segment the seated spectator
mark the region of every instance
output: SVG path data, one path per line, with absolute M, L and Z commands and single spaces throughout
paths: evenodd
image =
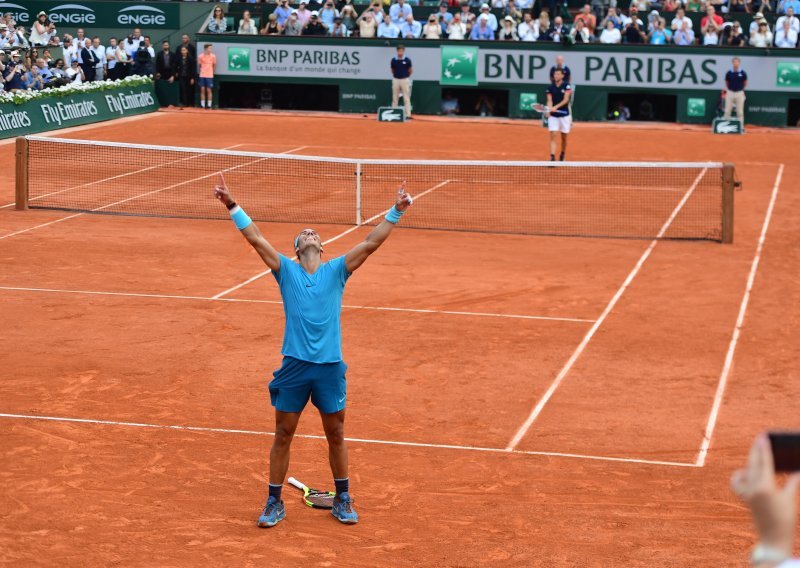
M 319 12 L 319 18 L 322 23 L 329 28 L 333 26 L 335 18 L 340 16 L 339 12 L 334 6 L 333 0 L 326 0 L 323 5 L 321 10 Z
M 218 5 L 213 9 L 212 16 L 210 19 L 207 28 L 208 33 L 219 34 L 225 33 L 227 30 L 227 22 L 222 7 Z
M 629 9 L 629 15 L 621 14 L 621 18 L 623 23 L 623 36 L 624 34 L 624 29 L 634 20 L 638 21 L 639 27 L 643 30 L 645 29 L 644 22 L 640 19 L 638 9 L 635 4 L 632 4 Z
M 570 30 L 569 35 L 573 43 L 590 43 L 592 37 L 589 33 L 589 31 L 585 25 L 583 19 L 576 19 L 575 23 L 572 29 Z
M 425 39 L 432 39 L 436 40 L 441 39 L 442 35 L 442 29 L 436 14 L 431 14 L 429 17 L 427 22 L 423 28 L 422 33 L 422 37 Z
M 783 488 L 778 487 L 776 481 L 775 462 L 768 436 L 762 434 L 756 438 L 750 450 L 747 465 L 732 474 L 730 483 L 734 493 L 747 504 L 750 509 L 756 529 L 758 543 L 751 558 L 752 565 L 767 568 L 797 568 L 800 564 L 800 559 L 791 557 L 794 546 L 797 511 L 796 499 L 800 482 L 800 473 L 792 472 L 788 477 Z M 756 558 L 759 551 L 771 555 L 771 560 Z
M 413 14 L 411 6 L 404 1 L 406 0 L 396 0 L 398 1 L 390 6 L 389 14 L 391 22 L 399 29 L 401 25 L 405 22 L 408 16 Z
M 85 76 L 83 71 L 79 64 L 78 59 L 72 59 L 70 67 L 66 70 L 66 74 L 67 78 L 71 84 L 78 85 L 82 84 L 85 80 Z
M 620 44 L 622 40 L 621 32 L 614 24 L 613 20 L 606 18 L 605 20 L 605 28 L 601 33 L 599 41 L 603 44 Z
M 277 22 L 282 29 L 286 24 L 290 15 L 294 11 L 289 5 L 289 0 L 280 0 L 277 6 L 273 12 L 276 16 Z
M 311 12 L 309 22 L 304 26 L 302 34 L 304 36 L 327 36 L 328 28 L 320 21 L 317 10 Z
M 764 20 L 766 24 L 766 19 L 763 13 L 759 12 L 753 15 L 753 19 L 750 24 L 748 32 L 751 36 L 757 31 L 760 21 Z
M 461 9 L 460 15 L 462 23 L 464 23 L 467 27 L 467 31 L 469 32 L 474 24 L 476 18 L 475 14 L 471 12 L 470 7 L 468 3 L 462 1 L 460 5 Z
M 763 48 L 772 47 L 773 41 L 773 35 L 769 28 L 765 19 L 759 21 L 756 31 L 752 33 L 749 42 L 752 47 Z
M 629 44 L 640 44 L 645 43 L 646 37 L 639 19 L 637 18 L 633 18 L 630 23 L 627 24 L 623 35 L 623 42 Z
M 505 16 L 502 21 L 502 26 L 498 35 L 498 39 L 504 41 L 518 41 L 519 39 L 515 27 L 513 18 L 510 16 Z
M 692 22 L 686 17 L 682 23 L 682 27 L 674 32 L 673 39 L 675 45 L 682 46 L 690 46 L 695 44 L 695 35 L 691 26 Z
M 791 29 L 793 29 L 796 33 L 800 33 L 800 20 L 795 15 L 794 9 L 790 5 L 786 10 L 785 14 L 777 19 L 775 23 L 775 29 L 782 29 L 784 24 L 784 20 L 789 20 Z
M 547 11 L 543 10 L 540 14 L 538 19 L 534 23 L 534 25 L 537 37 L 537 41 L 552 41 L 552 38 L 549 33 L 552 25 Z
M 467 25 L 461 21 L 461 13 L 455 13 L 453 19 L 447 28 L 448 40 L 464 40 L 467 36 Z
M 678 30 L 684 29 L 684 23 L 688 22 L 689 29 L 693 29 L 693 24 L 692 20 L 686 17 L 684 8 L 678 8 L 675 16 L 671 21 L 670 27 L 674 32 Z
M 739 21 L 735 21 L 730 25 L 726 25 L 723 29 L 721 40 L 721 45 L 724 45 L 732 47 L 743 47 L 747 45 L 747 40 L 744 34 Z
M 650 0 L 632 0 L 630 4 L 629 9 L 635 7 L 639 11 L 645 13 L 651 10 Z
M 469 40 L 495 40 L 494 33 L 490 27 L 488 19 L 483 14 L 478 20 L 478 24 L 473 27 L 470 33 Z
M 54 66 L 50 70 L 52 74 L 52 80 L 48 83 L 52 86 L 61 86 L 69 83 L 68 76 L 65 69 L 65 64 L 63 59 L 59 58 L 60 59 L 55 60 Z
M 665 0 L 662 4 L 661 8 L 663 12 L 670 13 L 674 13 L 679 9 L 680 5 L 680 0 Z
M 667 28 L 665 18 L 659 18 L 654 24 L 653 28 L 648 35 L 648 43 L 652 45 L 666 45 L 672 43 L 672 34 L 671 30 Z
M 356 21 L 358 28 L 360 38 L 372 38 L 376 37 L 378 26 L 377 20 L 371 7 L 371 9 L 363 11 Z
M 402 38 L 409 39 L 418 39 L 421 35 L 422 31 L 422 27 L 420 23 L 414 20 L 413 15 L 409 15 L 400 27 L 400 33 Z
M 515 0 L 508 0 L 506 4 L 503 9 L 503 18 L 510 16 L 514 20 L 515 25 L 523 20 L 523 13 L 517 5 Z
M 348 30 L 351 35 L 356 28 L 356 23 L 358 16 L 354 6 L 348 3 L 343 6 L 340 12 L 342 19 L 342 23 Z
M 265 21 L 263 26 L 259 32 L 260 35 L 271 36 L 277 36 L 282 34 L 283 30 L 282 26 L 278 22 L 278 18 L 275 12 L 272 12 Z
M 750 9 L 749 0 L 729 0 L 728 9 L 728 13 L 749 13 Z
M 45 58 L 38 58 L 35 63 L 35 65 L 38 69 L 38 72 L 45 84 L 51 81 L 53 77 L 53 74 L 46 62 Z
M 499 27 L 497 19 L 495 15 L 491 13 L 489 4 L 483 3 L 480 8 L 480 13 L 479 18 L 485 17 L 487 21 L 487 24 L 494 34 L 497 32 Z
M 304 0 L 299 3 L 298 9 L 294 12 L 297 16 L 297 19 L 303 28 L 308 23 L 311 17 L 311 12 L 307 8 L 307 4 Z
M 303 29 L 303 25 L 299 20 L 297 13 L 295 12 L 290 15 L 283 30 L 283 35 L 292 37 L 301 36 Z
M 616 29 L 617 29 L 621 32 L 624 26 L 624 23 L 622 19 L 618 14 L 615 7 L 609 7 L 608 12 L 601 25 L 604 31 L 607 29 L 607 24 L 610 20 Z
M 712 21 L 703 30 L 703 35 L 702 46 L 715 46 L 719 44 L 719 35 L 717 25 L 716 27 Z
M 797 46 L 798 40 L 798 33 L 792 29 L 790 20 L 786 19 L 783 23 L 782 27 L 775 32 L 774 39 L 774 46 L 778 48 L 793 48 Z
M 23 76 L 23 84 L 26 89 L 33 90 L 43 90 L 45 83 L 39 72 L 39 68 L 34 64 Z
M 688 12 L 697 13 L 703 11 L 703 7 L 704 1 L 702 0 L 687 0 L 685 6 L 686 4 L 686 11 Z
M 582 21 L 586 30 L 590 34 L 594 36 L 597 22 L 595 15 L 592 13 L 591 4 L 585 4 L 580 13 L 577 14 L 574 19 L 574 24 L 577 24 L 578 21 Z
M 239 23 L 238 30 L 238 35 L 257 35 L 258 31 L 255 22 L 251 18 L 251 14 L 249 10 L 246 10 L 243 12 L 243 16 Z
M 538 33 L 534 25 L 533 17 L 529 10 L 524 13 L 522 24 L 521 22 L 517 29 L 517 33 L 519 40 L 524 41 L 535 42 L 538 38 Z
M 383 22 L 378 26 L 377 35 L 378 38 L 387 38 L 392 39 L 400 37 L 400 30 L 398 26 L 394 24 L 389 14 L 385 14 Z
M 702 29 L 707 29 L 710 21 L 717 28 L 721 28 L 723 21 L 722 17 L 717 14 L 714 9 L 713 5 L 709 5 L 706 9 L 706 15 L 702 19 L 700 24 Z
M 444 26 L 443 31 L 446 30 L 446 26 L 452 21 L 453 15 L 448 10 L 448 5 L 446 1 L 439 2 L 438 11 L 432 15 L 436 17 L 438 23 L 444 21 Z
M 800 9 L 800 1 L 796 0 L 780 0 L 777 6 L 777 14 L 785 14 L 790 6 L 793 9 L 796 14 Z
M 346 38 L 350 36 L 349 30 L 343 25 L 342 18 L 341 16 L 336 16 L 332 25 L 329 30 L 328 35 L 332 37 Z
M 657 21 L 659 20 L 660 16 L 659 12 L 656 10 L 651 10 L 647 16 L 647 23 L 644 28 L 647 33 L 651 32 L 656 26 Z

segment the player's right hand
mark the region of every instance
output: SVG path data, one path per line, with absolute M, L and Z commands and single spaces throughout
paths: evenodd
M 219 200 L 225 205 L 227 206 L 234 201 L 229 191 L 226 186 L 217 185 L 214 189 L 214 196 Z

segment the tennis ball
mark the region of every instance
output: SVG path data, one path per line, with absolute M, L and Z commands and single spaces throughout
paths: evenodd
M 619 111 L 615 111 L 614 110 L 613 115 L 615 118 L 619 117 L 620 114 Z

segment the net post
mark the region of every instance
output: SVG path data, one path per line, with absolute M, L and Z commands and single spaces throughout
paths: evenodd
M 724 163 L 722 171 L 722 205 L 721 242 L 725 244 L 731 244 L 733 240 L 734 210 L 735 172 L 735 166 L 730 163 Z
M 360 226 L 362 223 L 362 211 L 361 188 L 361 176 L 362 178 L 361 169 L 362 165 L 361 162 L 357 162 L 356 165 L 356 226 Z
M 15 209 L 20 211 L 28 209 L 28 201 L 29 193 L 28 182 L 29 142 L 25 136 L 16 137 L 16 158 L 15 162 L 16 166 L 15 203 Z

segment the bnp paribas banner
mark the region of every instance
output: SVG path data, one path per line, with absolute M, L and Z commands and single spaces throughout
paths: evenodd
M 78 92 L 72 95 L 43 97 L 18 105 L 11 103 L 0 104 L 0 139 L 54 130 L 155 111 L 158 107 L 152 82 L 147 84 L 100 91 L 82 93 Z
M 180 28 L 179 5 L 170 3 L 158 3 L 79 0 L 75 2 L 30 0 L 0 2 L 0 12 L 6 13 L 10 12 L 20 25 L 30 28 L 40 10 L 44 11 L 56 26 L 70 27 L 125 28 L 141 27 L 151 29 L 176 29 Z
M 336 79 L 387 80 L 391 77 L 390 62 L 396 51 L 391 46 L 368 46 L 343 43 L 338 45 L 266 42 L 262 44 L 222 42 L 213 45 L 218 60 L 217 73 L 223 75 L 319 79 Z M 668 52 L 619 50 L 612 51 L 567 50 L 564 54 L 566 64 L 571 68 L 573 82 L 579 85 L 617 87 L 671 88 L 689 90 L 718 90 L 724 87 L 724 76 L 731 66 L 731 57 L 718 50 L 709 49 L 708 54 L 682 53 L 677 49 Z M 549 80 L 549 69 L 553 62 L 554 52 L 512 49 L 487 48 L 455 43 L 438 47 L 417 47 L 412 43 L 407 44 L 406 55 L 412 59 L 415 80 L 438 82 L 443 85 L 466 86 L 501 84 L 546 84 Z M 748 89 L 760 91 L 800 91 L 800 56 L 786 57 L 741 56 L 742 66 L 749 75 Z

